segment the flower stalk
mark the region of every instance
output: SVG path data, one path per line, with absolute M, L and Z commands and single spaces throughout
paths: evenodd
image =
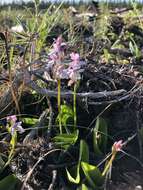
M 102 177 L 103 175 L 104 177 L 109 170 L 112 165 L 113 162 L 116 156 L 117 152 L 121 151 L 123 146 L 122 140 L 115 142 L 112 147 L 112 152 L 111 157 L 109 161 L 105 167 L 102 173 Z
M 77 87 L 77 83 L 74 84 L 73 98 L 73 106 L 74 120 L 74 128 L 76 128 L 77 122 L 77 116 L 76 103 L 76 95 Z
M 109 171 L 110 167 L 111 167 L 116 155 L 116 153 L 112 154 L 112 155 L 109 161 L 105 167 L 102 173 L 102 176 L 106 176 L 104 175 Z
M 59 124 L 60 134 L 62 134 L 62 127 L 61 114 L 61 80 L 59 79 L 57 79 L 58 87 L 58 105 L 59 119 Z

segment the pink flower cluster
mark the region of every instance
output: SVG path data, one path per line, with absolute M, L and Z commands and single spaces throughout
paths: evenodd
M 85 62 L 80 60 L 80 57 L 78 53 L 74 53 L 74 52 L 70 54 L 71 62 L 67 65 L 68 64 L 64 64 L 64 48 L 66 47 L 66 43 L 64 43 L 61 36 L 59 36 L 55 42 L 54 42 L 52 51 L 49 55 L 50 62 L 49 63 L 53 65 L 53 64 L 56 65 L 56 69 L 55 78 L 60 79 L 67 79 L 69 80 L 68 85 L 70 86 L 79 80 L 80 80 L 81 76 L 81 72 L 83 72 L 83 67 L 85 64 Z
M 64 56 L 64 50 L 66 46 L 66 43 L 63 42 L 62 36 L 59 36 L 55 41 L 53 44 L 53 48 L 49 55 L 49 60 L 50 58 L 51 63 L 59 63 L 60 64 L 61 63 Z
M 69 79 L 69 81 L 68 85 L 71 86 L 71 85 L 79 80 L 80 80 L 81 76 L 81 72 L 83 72 L 83 69 L 82 69 L 85 64 L 85 63 L 84 61 L 80 61 L 80 57 L 78 53 L 74 53 L 74 52 L 70 54 L 70 55 L 72 61 L 69 65 L 68 72 L 70 81 Z
M 7 116 L 7 122 L 11 122 L 15 123 L 17 120 L 17 119 L 16 115 L 10 115 L 12 116 Z
M 12 136 L 14 135 L 15 131 L 18 131 L 19 133 L 23 133 L 24 131 L 23 127 L 21 126 L 22 122 L 17 122 L 17 118 L 16 115 L 10 115 L 12 116 L 7 116 L 7 121 L 10 125 L 10 132 Z
M 121 151 L 123 146 L 123 142 L 124 141 L 121 140 L 117 141 L 113 144 L 112 149 L 112 151 L 117 152 Z

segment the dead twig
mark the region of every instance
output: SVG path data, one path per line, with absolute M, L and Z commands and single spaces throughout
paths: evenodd
M 53 170 L 52 173 L 52 181 L 48 189 L 49 190 L 53 190 L 54 188 L 55 183 L 57 176 L 57 170 Z
M 119 97 L 116 97 L 115 99 L 108 101 L 94 102 L 90 102 L 87 104 L 92 105 L 103 105 L 117 103 L 130 98 L 134 95 L 136 94 L 134 93 L 138 93 L 136 92 L 140 91 L 141 87 L 137 87 L 136 84 L 131 90 L 124 95 Z
M 77 98 L 90 98 L 95 99 L 108 97 L 112 97 L 120 95 L 125 93 L 127 91 L 123 89 L 119 89 L 121 90 L 110 91 L 96 92 L 95 93 L 93 92 L 78 93 L 76 94 Z M 58 92 L 57 91 L 49 90 L 45 88 L 41 88 L 33 81 L 28 84 L 28 85 L 30 88 L 34 90 L 38 93 L 46 96 L 47 97 L 57 97 Z M 71 98 L 73 96 L 73 92 L 71 91 L 67 91 L 65 92 L 61 92 L 61 97 L 64 98 Z

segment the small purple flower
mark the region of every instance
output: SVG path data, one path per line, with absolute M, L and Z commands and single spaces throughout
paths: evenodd
M 70 80 L 69 79 L 68 86 L 70 86 L 75 83 L 79 80 L 81 79 L 80 72 L 76 71 L 72 70 L 74 69 L 69 69 L 68 72 Z
M 62 36 L 59 36 L 55 41 L 53 44 L 53 48 L 49 54 L 49 63 L 56 63 L 60 64 L 61 63 L 64 56 L 64 49 L 66 45 L 67 44 L 63 42 Z
M 11 127 L 11 131 L 10 132 L 12 136 L 14 135 L 15 131 L 19 131 L 17 132 L 22 133 L 25 131 L 22 126 L 21 127 L 22 122 L 18 122 L 14 123 L 15 124 Z
M 23 123 L 21 122 L 17 122 L 16 123 L 17 119 L 16 115 L 12 115 L 7 117 L 7 122 L 9 122 L 9 125 L 6 127 L 10 128 L 10 131 L 11 135 L 14 135 L 15 131 L 19 131 L 17 132 L 22 133 L 24 132 L 24 130 L 21 125 Z
M 72 61 L 69 66 L 69 68 L 75 70 L 73 71 L 80 70 L 81 70 L 81 69 L 85 64 L 85 62 L 84 61 L 80 61 L 80 57 L 78 53 L 71 53 L 70 56 Z
M 7 122 L 11 122 L 14 123 L 18 120 L 17 119 L 16 115 L 10 115 L 12 116 L 7 116 L 6 120 L 7 118 Z
M 49 55 L 49 59 L 51 62 L 52 63 L 57 62 L 59 59 L 59 57 L 57 53 L 53 52 L 50 54 Z
M 67 44 L 63 42 L 62 36 L 59 36 L 55 41 L 53 45 L 54 51 L 54 52 L 59 53 L 65 49 L 63 49 L 66 45 Z
M 70 56 L 72 61 L 69 66 L 68 71 L 68 73 L 70 80 L 68 84 L 68 86 L 70 86 L 76 82 L 81 79 L 81 72 L 83 72 L 83 68 L 82 70 L 83 65 L 85 65 L 85 62 L 81 61 L 80 62 L 80 57 L 78 53 L 74 53 L 74 52 L 70 54 Z
M 62 40 L 61 36 L 59 36 L 54 43 L 53 46 L 54 51 L 58 53 L 61 51 L 61 46 Z
M 78 53 L 76 53 L 72 52 L 70 55 L 71 58 L 74 63 L 79 63 L 80 59 L 80 57 Z

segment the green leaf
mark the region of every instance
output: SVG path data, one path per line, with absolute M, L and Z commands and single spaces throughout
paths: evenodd
M 78 165 L 71 168 L 69 173 L 68 169 L 66 169 L 68 180 L 73 183 L 78 184 L 80 181 L 80 169 L 81 161 L 85 161 L 85 162 L 87 161 L 88 163 L 89 159 L 89 153 L 88 146 L 84 140 L 82 140 L 80 141 L 80 145 L 79 158 Z
M 103 185 L 103 181 L 104 181 L 101 173 L 99 169 L 95 166 L 89 164 L 85 162 L 81 162 L 81 166 L 85 175 L 87 181 L 92 188 L 97 188 L 95 187 Z
M 37 118 L 25 117 L 23 119 L 22 117 L 22 121 L 24 124 L 31 125 L 35 125 L 39 120 Z
M 79 131 L 78 130 L 74 133 L 70 134 L 64 133 L 66 134 L 60 134 L 54 137 L 53 139 L 56 144 L 56 145 L 60 146 L 65 149 L 69 148 L 69 146 L 74 145 L 76 142 L 78 138 Z
M 16 190 L 17 188 L 16 187 L 20 182 L 20 180 L 19 179 L 14 176 L 16 175 L 10 175 L 6 177 L 0 181 L 0 190 Z
M 106 121 L 102 118 L 98 117 L 96 121 L 96 125 L 93 131 L 93 145 L 94 151 L 96 155 L 100 155 L 104 154 L 102 152 L 102 150 L 104 151 L 106 150 L 107 140 L 107 126 Z
M 82 190 L 89 190 L 89 188 L 84 184 L 82 184 L 82 188 L 81 186 Z
M 134 37 L 130 37 L 131 39 L 131 41 L 129 43 L 129 48 L 132 54 L 137 58 L 139 58 L 141 55 L 141 53 L 134 39 L 132 38 Z
M 83 161 L 84 162 L 89 162 L 89 151 L 87 143 L 83 140 L 81 140 L 80 143 L 80 149 L 79 158 L 79 162 Z
M 76 184 L 79 184 L 80 180 L 80 173 L 79 172 L 80 168 L 80 164 L 79 164 L 76 166 L 71 168 L 70 171 L 70 173 L 66 167 L 66 171 L 67 175 L 69 181 Z
M 58 115 L 56 120 L 57 120 L 58 123 L 59 119 L 61 119 L 61 122 L 64 127 L 66 127 L 68 125 L 69 121 L 73 121 L 74 114 L 73 113 L 73 109 L 72 111 L 71 107 L 68 106 L 64 104 L 65 105 L 61 105 L 61 109 L 59 114 Z

